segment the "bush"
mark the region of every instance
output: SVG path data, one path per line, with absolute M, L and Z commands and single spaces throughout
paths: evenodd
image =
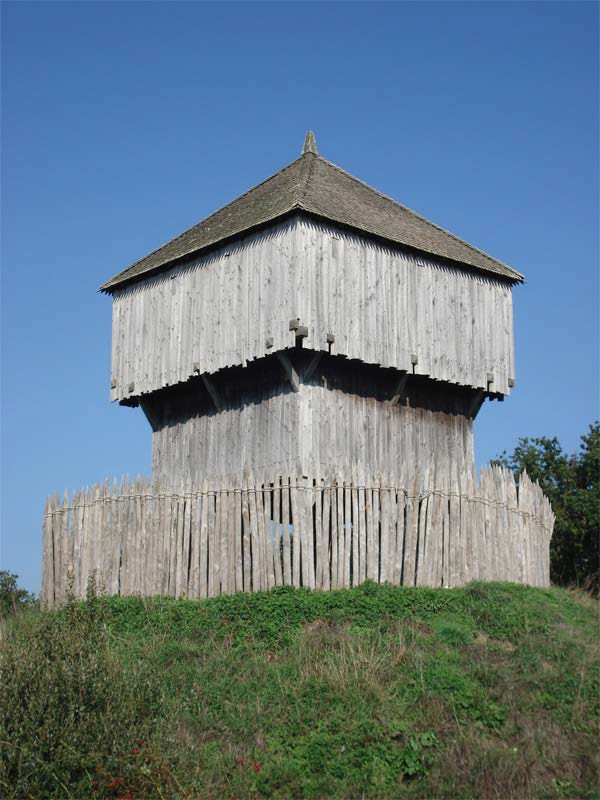
M 18 576 L 5 570 L 0 570 L 0 620 L 4 620 L 22 610 L 36 606 L 36 599 L 34 595 L 23 589 L 18 587 L 17 582 Z
M 561 585 L 579 585 L 598 593 L 600 578 L 600 422 L 595 422 L 581 438 L 580 452 L 570 455 L 564 452 L 557 438 L 521 438 L 512 454 L 502 453 L 495 462 L 512 470 L 517 477 L 525 468 L 532 479 L 537 480 L 550 500 L 556 519 L 550 550 L 551 581 Z
M 0 796 L 5 800 L 64 798 L 98 800 L 270 798 L 406 798 L 506 797 L 522 800 L 558 796 L 595 798 L 598 773 L 597 737 L 600 693 L 597 645 L 597 601 L 583 593 L 503 584 L 477 584 L 450 590 L 369 585 L 324 593 L 290 589 L 193 601 L 169 598 L 97 597 L 92 583 L 86 603 L 71 602 L 59 611 L 18 614 L 0 645 Z
M 0 651 L 0 684 L 2 688 L 0 707 L 0 745 L 4 753 L 0 763 L 0 794 L 3 798 L 89 796 L 94 790 L 101 792 L 111 763 L 122 753 L 130 753 L 139 747 L 153 715 L 154 697 L 142 673 L 126 672 L 115 654 L 106 622 L 106 600 L 96 597 L 92 580 L 86 603 L 70 602 L 64 612 L 29 615 L 12 628 Z M 102 770 L 96 770 L 96 764 L 103 764 Z

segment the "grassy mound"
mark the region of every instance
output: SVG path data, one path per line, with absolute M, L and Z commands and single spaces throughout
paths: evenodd
M 507 584 L 475 584 L 456 590 L 405 589 L 366 584 L 356 589 L 321 593 L 285 589 L 204 601 L 96 597 L 58 612 L 22 614 L 4 631 L 0 647 L 0 796 L 7 798 L 153 798 L 350 797 L 462 798 L 597 797 L 598 769 L 597 746 L 600 687 L 596 602 L 563 590 L 539 590 Z

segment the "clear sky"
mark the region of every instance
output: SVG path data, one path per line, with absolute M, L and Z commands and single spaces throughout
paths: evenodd
M 598 415 L 598 5 L 594 3 L 218 3 L 2 3 L 2 516 L 0 567 L 18 573 L 27 588 L 39 590 L 42 512 L 46 495 L 124 473 L 149 473 L 151 435 L 142 411 L 110 405 L 110 299 L 96 291 L 102 282 L 299 156 L 306 128 L 314 128 L 321 155 L 525 274 L 528 284 L 515 289 L 517 387 L 508 401 L 484 405 L 476 422 L 477 460 L 482 463 L 524 436 L 557 435 L 566 449 L 576 450 L 580 436 Z

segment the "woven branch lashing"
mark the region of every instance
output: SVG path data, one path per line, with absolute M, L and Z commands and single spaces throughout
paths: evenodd
M 106 594 L 207 598 L 221 594 L 266 590 L 282 584 L 327 590 L 357 585 L 366 580 L 412 586 L 459 586 L 473 580 L 504 580 L 540 586 L 549 586 L 549 544 L 554 522 L 552 508 L 540 488 L 523 472 L 517 485 L 510 471 L 495 467 L 482 469 L 479 480 L 474 472 L 454 476 L 450 488 L 418 490 L 416 486 L 401 487 L 390 477 L 366 477 L 358 470 L 350 482 L 335 477 L 274 476 L 272 480 L 247 474 L 241 479 L 178 489 L 156 486 L 148 478 L 108 482 L 60 498 L 48 498 L 43 521 L 42 604 L 48 608 L 63 603 L 69 594 L 83 598 L 92 573 Z

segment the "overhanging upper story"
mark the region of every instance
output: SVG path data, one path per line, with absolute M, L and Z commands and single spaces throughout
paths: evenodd
M 309 140 L 301 158 L 185 233 L 107 282 L 101 289 L 113 295 L 113 328 L 111 400 L 128 401 L 193 377 L 240 365 L 298 345 L 367 363 L 427 376 L 440 381 L 507 395 L 515 379 L 511 288 L 523 276 L 370 188 L 317 155 Z

